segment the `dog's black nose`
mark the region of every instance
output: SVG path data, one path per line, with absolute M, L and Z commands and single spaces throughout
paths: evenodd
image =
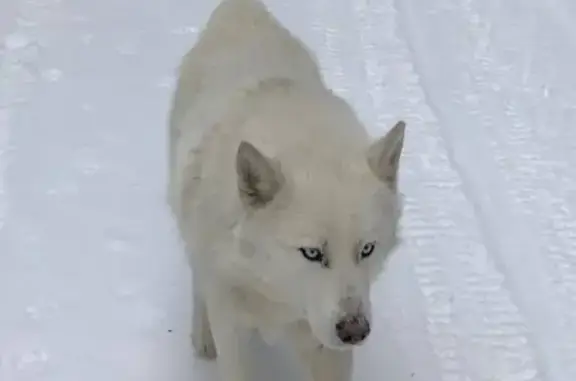
M 335 327 L 338 338 L 344 343 L 353 345 L 362 342 L 369 335 L 371 330 L 369 320 L 363 315 L 354 314 L 356 315 L 347 315 L 337 322 Z

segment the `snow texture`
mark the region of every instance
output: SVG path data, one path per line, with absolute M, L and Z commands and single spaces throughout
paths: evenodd
M 576 3 L 570 0 L 267 0 L 274 13 L 316 52 L 329 85 L 350 101 L 376 136 L 402 117 L 409 123 L 401 179 L 406 204 L 403 231 L 406 242 L 374 289 L 376 329 L 368 345 L 358 351 L 355 381 L 565 381 L 576 380 L 576 75 L 573 68 L 576 55 Z M 182 54 L 189 48 L 218 0 L 1 0 L 0 21 L 0 381 L 153 381 L 216 380 L 214 365 L 194 358 L 189 339 L 191 311 L 190 276 L 165 200 L 166 120 L 176 67 Z M 291 380 L 292 363 L 255 341 L 263 380 Z

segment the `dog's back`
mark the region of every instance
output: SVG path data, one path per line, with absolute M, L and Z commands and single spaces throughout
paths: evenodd
M 190 108 L 194 106 L 194 100 L 201 90 L 203 97 L 214 95 L 231 94 L 240 89 L 249 88 L 266 78 L 282 77 L 309 84 L 322 85 L 315 60 L 305 47 L 286 29 L 276 20 L 259 0 L 224 0 L 214 11 L 195 45 L 185 56 L 180 67 L 178 84 L 171 117 L 172 125 L 176 125 Z
M 184 167 L 191 165 L 200 165 L 198 157 L 195 153 L 207 133 L 220 119 L 229 107 L 231 99 L 244 91 L 252 89 L 267 79 L 279 78 L 288 79 L 305 87 L 325 88 L 314 58 L 303 44 L 276 20 L 259 0 L 223 0 L 212 14 L 194 47 L 185 55 L 179 69 L 179 76 L 170 114 L 169 155 L 169 187 L 168 192 L 169 202 L 175 214 L 179 213 L 180 190 L 182 186 L 181 173 Z

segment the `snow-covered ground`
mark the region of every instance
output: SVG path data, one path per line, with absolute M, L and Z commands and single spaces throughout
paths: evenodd
M 267 0 L 271 10 L 318 54 L 328 82 L 351 102 L 376 135 L 402 117 L 409 123 L 401 180 L 406 199 L 404 226 L 405 243 L 374 290 L 378 323 L 370 345 L 358 351 L 357 381 L 576 381 L 576 70 L 576 2 L 565 0 Z M 190 47 L 217 0 L 2 0 L 0 15 L 0 381 L 216 381 L 213 365 L 193 358 L 188 338 L 191 312 L 190 276 L 164 201 L 166 116 L 176 67 L 183 52 Z M 291 380 L 289 363 L 255 343 L 265 371 L 260 380 Z

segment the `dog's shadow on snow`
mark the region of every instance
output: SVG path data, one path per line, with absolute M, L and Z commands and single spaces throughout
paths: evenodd
M 414 373 L 409 369 L 401 351 L 395 340 L 391 325 L 382 322 L 378 330 L 374 330 L 372 339 L 363 347 L 357 349 L 355 355 L 355 367 L 353 381 L 372 381 L 381 379 L 399 381 L 413 381 Z M 256 335 L 252 338 L 249 349 L 251 351 L 254 368 L 254 381 L 299 381 L 306 380 L 293 353 L 285 345 L 271 346 L 267 345 Z M 209 381 L 219 381 L 215 363 L 196 358 L 193 366 L 194 380 Z

